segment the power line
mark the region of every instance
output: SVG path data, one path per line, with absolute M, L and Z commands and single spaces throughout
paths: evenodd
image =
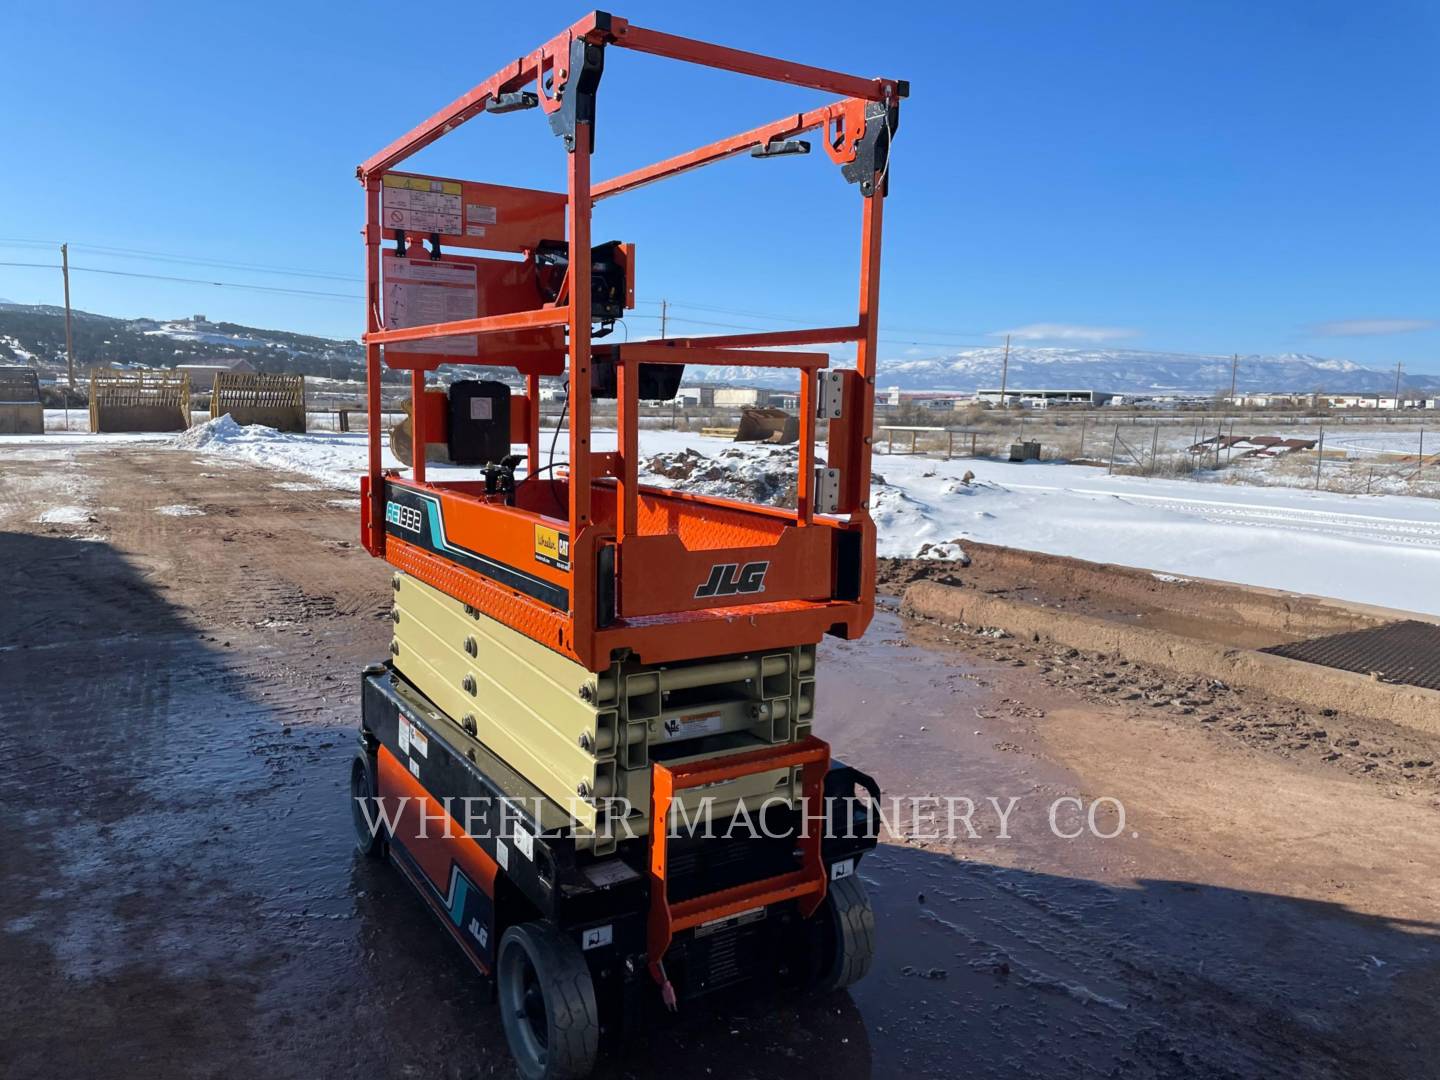
M 353 302 L 363 299 L 361 294 L 338 293 L 204 279 L 90 267 L 70 266 L 70 271 L 182 283 L 249 290 L 276 294 L 293 295 L 329 299 L 341 299 Z M 60 270 L 60 264 L 17 262 L 0 262 L 0 266 Z
M 71 246 L 79 250 L 128 258 L 137 258 L 154 261 L 242 270 L 259 273 L 340 281 L 363 282 L 363 278 L 359 276 L 250 263 L 207 259 L 189 256 L 86 244 L 76 244 Z
M 81 243 L 69 245 L 72 249 L 132 260 L 153 261 L 241 270 L 258 273 L 341 281 L 360 282 L 364 280 L 359 276 L 289 267 L 208 258 L 181 254 Z M 38 247 L 47 248 L 59 246 L 48 242 L 17 238 L 0 238 L 0 246 Z

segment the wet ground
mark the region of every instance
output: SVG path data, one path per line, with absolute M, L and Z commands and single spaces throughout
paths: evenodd
M 295 478 L 154 447 L 0 452 L 0 752 L 0 810 L 9 826 L 0 861 L 0 1076 L 248 1077 L 512 1075 L 496 1016 L 450 943 L 395 872 L 353 856 L 345 784 L 358 708 L 358 669 L 386 649 L 387 571 L 357 548 L 354 510 Z M 871 976 L 847 995 L 800 1002 L 757 996 L 690 1011 L 605 1070 L 611 1076 L 980 1076 L 1371 1077 L 1440 1075 L 1440 905 L 1436 893 L 1440 808 L 1418 797 L 1083 698 L 997 653 L 954 647 L 883 613 L 864 642 L 823 646 L 816 731 L 903 801 L 890 814 L 897 833 L 861 867 L 881 919 L 881 951 Z M 1088 807 L 1103 795 L 1124 804 L 1100 803 L 1095 825 L 1115 839 L 1056 837 L 1047 811 L 1061 797 Z M 946 821 L 945 796 L 973 798 L 975 838 L 928 839 Z M 1071 833 L 1086 820 L 1063 802 L 1056 826 Z

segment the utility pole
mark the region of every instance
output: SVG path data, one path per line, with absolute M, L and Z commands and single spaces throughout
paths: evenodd
M 660 324 L 660 337 L 662 340 L 666 338 L 668 307 L 668 300 L 662 299 L 661 303 Z
M 1004 356 L 1002 362 L 1002 375 L 1000 393 L 1000 400 L 1002 408 L 1008 408 L 1008 400 L 1006 396 L 1006 390 L 1008 375 L 1008 357 L 1010 349 L 1010 343 L 1011 339 L 1009 334 L 1007 334 L 1005 343 Z
M 73 392 L 75 387 L 73 343 L 68 264 L 68 244 L 63 242 L 61 246 L 62 262 L 62 272 L 64 284 L 65 324 L 68 378 L 68 389 Z
M 1232 374 L 1229 399 L 1231 404 L 1235 404 L 1235 399 L 1237 388 L 1238 358 L 1238 353 L 1232 356 Z
M 1403 362 L 1397 360 L 1396 371 L 1395 390 L 1394 394 L 1395 408 L 1398 415 L 1400 407 L 1401 379 Z

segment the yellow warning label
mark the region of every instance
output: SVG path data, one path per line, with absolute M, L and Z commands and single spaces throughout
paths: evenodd
M 553 528 L 537 524 L 535 527 L 534 554 L 536 560 L 563 570 L 570 569 L 570 544 L 569 537 Z
M 426 192 L 457 196 L 461 195 L 462 187 L 460 182 L 388 173 L 383 176 L 383 186 L 387 188 Z

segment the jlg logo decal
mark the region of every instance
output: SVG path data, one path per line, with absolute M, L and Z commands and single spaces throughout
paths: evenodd
M 716 564 L 712 567 L 708 579 L 695 591 L 695 598 L 705 598 L 764 592 L 764 578 L 769 566 L 768 561 L 743 564 Z

